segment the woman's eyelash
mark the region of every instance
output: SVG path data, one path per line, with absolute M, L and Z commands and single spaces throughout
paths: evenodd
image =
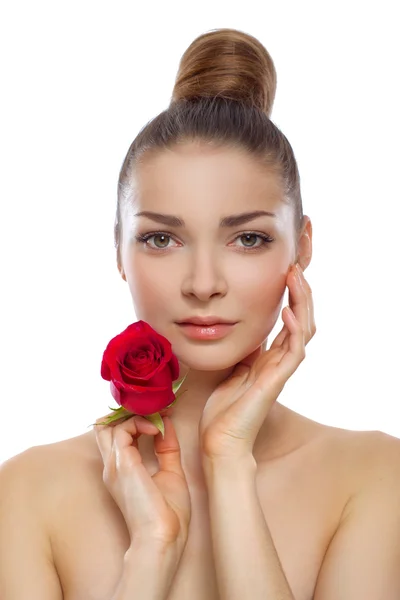
M 261 239 L 262 243 L 257 246 L 241 246 L 246 251 L 256 251 L 260 249 L 264 248 L 276 240 L 268 234 L 252 231 L 248 232 L 244 232 L 237 236 L 235 240 L 243 237 L 250 236 L 255 236 Z M 134 237 L 138 243 L 141 243 L 151 249 L 156 251 L 161 252 L 168 249 L 168 245 L 164 248 L 156 247 L 148 245 L 148 240 L 154 237 L 159 236 L 163 236 L 167 238 L 174 239 L 172 235 L 162 231 L 156 231 L 145 234 L 138 234 Z

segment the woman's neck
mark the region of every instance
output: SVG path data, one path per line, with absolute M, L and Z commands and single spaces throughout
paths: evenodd
M 193 466 L 198 467 L 199 445 L 198 430 L 203 411 L 208 399 L 218 385 L 232 373 L 234 366 L 222 371 L 213 371 L 209 372 L 189 370 L 181 366 L 180 377 L 187 376 L 178 392 L 178 396 L 182 391 L 182 396 L 177 401 L 172 410 L 171 417 L 173 421 L 182 447 L 189 455 L 194 462 Z M 296 431 L 299 419 L 306 420 L 277 401 L 276 400 L 260 430 L 254 450 L 268 458 L 283 454 L 291 447 L 296 444 Z
M 208 399 L 219 384 L 227 378 L 233 372 L 234 366 L 221 371 L 197 371 L 181 366 L 180 377 L 187 376 L 176 394 L 179 396 L 181 394 L 173 408 L 174 420 L 180 423 L 186 423 L 189 428 L 197 432 L 199 423 L 206 403 Z

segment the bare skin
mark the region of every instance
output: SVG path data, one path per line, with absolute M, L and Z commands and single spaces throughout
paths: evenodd
M 355 432 L 324 426 L 308 419 L 277 403 L 256 441 L 254 452 L 258 465 L 257 485 L 265 517 L 271 531 L 278 554 L 296 600 L 311 600 L 320 568 L 328 546 L 346 513 L 348 503 L 369 480 L 374 478 L 382 465 L 393 459 L 394 453 L 399 453 L 400 441 L 380 432 Z M 78 437 L 29 450 L 18 458 L 33 475 L 32 482 L 40 496 L 40 510 L 29 515 L 46 533 L 49 552 L 48 559 L 55 565 L 65 600 L 110 600 L 121 575 L 123 557 L 130 544 L 130 536 L 121 512 L 106 489 L 102 479 L 103 465 L 93 430 Z M 212 554 L 207 507 L 207 492 L 193 456 L 193 443 L 182 438 L 182 430 L 177 422 L 176 427 L 182 450 L 182 462 L 190 490 L 192 511 L 188 540 L 168 598 L 172 600 L 218 598 Z M 139 438 L 139 446 L 144 462 L 150 473 L 157 472 L 157 463 L 152 450 L 153 440 L 150 435 Z
M 266 341 L 279 315 L 289 267 L 296 261 L 304 271 L 311 261 L 311 221 L 305 216 L 296 248 L 291 206 L 283 202 L 279 179 L 236 150 L 213 150 L 195 145 L 160 154 L 141 166 L 137 174 L 134 202 L 123 211 L 123 232 L 119 268 L 130 289 L 136 315 L 169 339 L 184 371 L 188 366 L 187 395 L 175 405 L 171 416 L 181 448 L 182 463 L 190 493 L 192 515 L 186 544 L 167 599 L 217 600 L 218 596 L 210 527 L 209 492 L 203 472 L 198 433 L 203 411 L 214 389 L 231 374 L 232 367 Z M 400 529 L 400 440 L 379 432 L 354 432 L 320 425 L 275 402 L 261 424 L 252 452 L 257 464 L 257 493 L 269 531 L 295 600 L 336 600 L 340 598 L 398 598 L 398 533 Z M 130 531 L 118 506 L 103 481 L 103 460 L 93 430 L 83 435 L 51 445 L 34 448 L 13 459 L 3 480 L 11 491 L 0 496 L 2 523 L 0 530 L 0 547 L 8 550 L 0 565 L 0 581 L 9 582 L 3 596 L 14 599 L 17 584 L 20 598 L 61 600 L 111 600 L 121 578 L 125 553 L 131 544 Z M 229 336 L 206 347 L 187 338 L 176 322 L 193 315 L 218 315 L 237 323 Z M 139 451 L 151 476 L 159 470 L 151 436 L 139 437 Z M 168 207 L 169 218 L 179 216 L 186 224 L 162 227 L 137 211 L 151 211 L 159 215 Z M 227 216 L 262 210 L 272 211 L 239 225 L 221 226 Z M 310 292 L 298 311 L 301 294 L 291 302 L 298 317 L 310 315 Z M 260 234 L 273 236 L 269 245 L 246 246 Z M 336 588 L 339 574 L 345 590 L 341 596 Z M 36 597 L 32 598 L 31 581 L 36 583 Z

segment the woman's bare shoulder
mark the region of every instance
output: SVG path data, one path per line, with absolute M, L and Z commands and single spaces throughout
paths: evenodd
M 400 455 L 400 439 L 387 433 L 377 430 L 353 430 L 325 425 L 317 424 L 322 432 L 321 439 L 340 455 L 349 458 L 348 454 L 370 461 L 372 464 L 381 460 L 386 460 L 388 457 Z
M 323 424 L 285 407 L 282 411 L 283 417 L 282 437 L 284 442 L 280 444 L 277 454 L 278 460 L 280 456 L 289 461 L 293 460 L 304 465 L 304 469 L 311 468 L 321 473 L 327 472 L 336 473 L 344 481 L 348 475 L 353 486 L 357 481 L 361 486 L 382 472 L 382 468 L 396 470 L 400 465 L 400 438 L 378 430 L 354 430 Z M 271 456 L 275 459 L 275 454 L 271 451 Z
M 310 444 L 310 453 L 318 454 L 325 465 L 335 465 L 341 473 L 349 475 L 354 485 L 365 486 L 375 481 L 377 477 L 383 477 L 385 473 L 391 476 L 400 477 L 400 438 L 378 430 L 353 430 L 325 425 L 308 419 L 309 426 L 316 434 L 309 439 L 315 440 L 316 444 Z
M 74 437 L 55 442 L 30 447 L 5 461 L 0 467 L 0 478 L 10 484 L 16 482 L 26 490 L 37 491 L 45 500 L 45 495 L 54 493 L 59 484 L 65 485 L 66 480 L 77 480 L 82 477 L 87 477 L 88 473 L 93 473 L 96 477 L 102 473 L 102 463 L 92 431 Z

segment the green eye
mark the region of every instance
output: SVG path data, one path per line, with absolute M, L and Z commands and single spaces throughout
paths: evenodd
M 272 237 L 264 233 L 251 232 L 247 232 L 240 235 L 234 241 L 241 240 L 239 247 L 245 250 L 253 251 L 265 249 L 270 244 L 275 241 Z M 257 238 L 260 241 L 257 244 Z
M 135 236 L 136 241 L 152 249 L 164 249 L 168 248 L 168 244 L 171 238 L 171 236 L 162 232 L 154 232 L 156 233 L 151 233 L 143 235 L 139 234 Z M 149 241 L 149 240 L 159 238 L 160 243 L 154 242 L 154 245 L 149 244 Z
M 157 238 L 161 239 L 161 243 L 159 244 L 154 241 L 156 247 L 164 248 L 168 246 L 169 238 L 170 237 L 164 234 L 157 234 L 153 236 L 150 237 L 154 237 L 154 240 L 158 239 Z
M 250 237 L 250 242 L 252 237 L 254 243 L 257 241 L 257 237 L 261 237 L 255 234 L 245 234 L 241 236 L 240 235 L 240 239 L 247 239 L 248 242 Z M 250 245 L 251 248 L 254 244 L 251 244 Z M 246 243 L 245 245 L 247 245 Z
M 238 245 L 239 248 L 250 251 L 262 250 L 275 241 L 272 237 L 265 233 L 251 232 L 239 234 L 235 239 L 236 244 L 237 240 L 241 240 L 241 245 Z M 155 232 L 144 234 L 139 234 L 135 236 L 136 241 L 151 250 L 161 250 L 170 248 L 170 242 L 173 237 L 169 234 L 159 231 L 161 232 Z M 153 239 L 152 243 L 148 242 Z M 257 238 L 259 242 L 257 245 Z

